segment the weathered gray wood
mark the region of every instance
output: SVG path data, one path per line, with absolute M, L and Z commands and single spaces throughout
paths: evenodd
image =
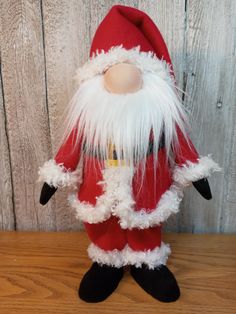
M 212 157 L 226 170 L 222 173 L 214 175 L 210 180 L 213 196 L 213 200 L 209 201 L 202 199 L 195 190 L 191 189 L 186 198 L 182 211 L 182 218 L 180 226 L 180 231 L 204 232 L 235 231 L 235 210 L 236 206 L 235 191 L 236 176 L 235 171 L 232 167 L 233 162 L 235 166 L 235 148 L 233 135 L 235 130 L 235 48 L 236 10 L 235 1 L 202 1 L 188 1 L 187 12 L 186 53 L 187 60 L 186 87 L 187 92 L 186 103 L 187 107 L 191 109 L 192 115 L 192 138 L 202 156 L 212 152 Z
M 217 91 L 217 106 L 222 113 L 223 117 L 222 125 L 219 125 L 217 132 L 217 143 L 221 145 L 220 140 L 224 141 L 222 149 L 219 154 L 224 168 L 223 177 L 223 199 L 221 199 L 221 203 L 216 203 L 220 210 L 221 215 L 220 224 L 220 232 L 236 232 L 236 96 L 235 98 L 236 92 L 236 1 L 226 1 L 225 6 L 219 6 L 219 13 L 222 9 L 223 14 L 215 32 L 217 34 L 221 34 L 216 42 L 215 46 L 211 48 L 219 52 L 217 64 L 220 61 L 220 69 L 218 70 L 219 82 L 219 87 Z M 216 183 L 218 191 L 221 191 L 221 187 Z M 218 134 L 222 134 L 219 139 Z M 217 115 L 214 119 L 218 119 Z
M 12 0 L 1 2 L 1 41 L 2 75 L 4 90 L 6 114 L 12 170 L 12 174 L 14 194 L 14 203 L 16 218 L 16 229 L 21 230 L 55 230 L 55 224 L 54 213 L 51 205 L 44 208 L 38 204 L 40 186 L 36 184 L 38 166 L 42 164 L 44 160 L 48 158 L 50 150 L 50 145 L 48 135 L 48 123 L 45 92 L 45 79 L 41 13 L 39 1 L 20 1 Z
M 1 69 L 1 63 L 0 66 L 0 173 L 1 177 L 0 182 L 0 230 L 14 230 L 14 222 L 15 224 L 14 215 L 13 195 L 11 175 L 10 158 L 8 141 L 6 129 L 6 122 L 5 113 L 3 92 L 2 88 Z
M 138 8 L 142 10 L 148 14 L 153 20 L 157 26 L 163 36 L 168 48 L 172 61 L 178 86 L 181 90 L 183 87 L 183 75 L 185 64 L 184 48 L 185 28 L 185 0 L 165 0 L 159 1 L 153 0 L 149 1 L 145 0 L 139 0 L 139 4 Z
M 52 158 L 59 147 L 60 138 L 63 131 L 61 127 L 63 114 L 76 88 L 73 78 L 78 67 L 87 60 L 89 54 L 90 38 L 90 1 L 63 1 L 43 1 L 43 14 L 45 38 L 45 48 L 46 64 L 47 84 L 48 106 L 50 126 L 51 136 L 53 151 Z M 61 190 L 56 193 L 56 222 L 57 230 L 75 230 L 80 228 L 80 222 L 75 219 L 74 213 L 68 205 L 67 198 L 68 190 Z

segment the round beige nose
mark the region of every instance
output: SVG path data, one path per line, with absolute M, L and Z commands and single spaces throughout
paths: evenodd
M 131 64 L 125 63 L 121 63 L 115 65 L 111 67 L 105 72 L 104 77 L 104 86 L 109 92 L 114 93 L 122 94 L 129 93 L 133 93 L 139 90 L 142 86 L 142 77 L 141 72 L 138 68 Z

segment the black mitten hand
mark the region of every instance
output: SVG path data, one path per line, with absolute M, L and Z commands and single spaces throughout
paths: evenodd
M 196 189 L 201 195 L 202 196 L 206 199 L 208 200 L 212 199 L 211 189 L 210 188 L 208 180 L 205 178 L 199 180 L 198 181 L 192 182 L 194 187 L 196 188 Z
M 40 200 L 40 204 L 43 205 L 47 204 L 47 203 L 54 194 L 56 192 L 57 188 L 49 186 L 47 183 L 44 183 L 41 191 Z

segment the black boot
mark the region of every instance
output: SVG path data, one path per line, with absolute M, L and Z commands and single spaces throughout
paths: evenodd
M 124 271 L 123 268 L 118 268 L 105 265 L 100 265 L 95 262 L 84 276 L 81 281 L 78 293 L 80 298 L 85 301 L 91 303 L 101 302 L 114 292 L 123 276 Z
M 162 265 L 159 266 L 154 269 L 149 269 L 144 265 L 140 268 L 136 268 L 135 266 L 131 266 L 131 275 L 140 286 L 149 294 L 156 299 L 163 302 L 171 302 L 175 301 L 179 298 L 180 294 L 180 290 L 178 286 L 177 282 L 174 276 L 171 272 L 166 266 Z

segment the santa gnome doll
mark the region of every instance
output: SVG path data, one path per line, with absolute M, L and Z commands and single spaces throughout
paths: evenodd
M 76 213 L 77 218 L 83 222 L 91 243 L 88 248 L 88 254 L 92 262 L 91 267 L 84 276 L 80 284 L 79 297 L 86 302 L 99 302 L 105 300 L 115 290 L 123 276 L 125 266 L 139 286 L 158 301 L 171 302 L 179 299 L 180 291 L 176 279 L 165 264 L 171 251 L 169 245 L 162 242 L 161 232 L 163 224 L 170 215 L 178 212 L 179 205 L 183 197 L 183 189 L 192 183 L 198 192 L 207 200 L 212 198 L 207 178 L 213 172 L 221 169 L 209 156 L 200 157 L 189 137 L 187 118 L 177 91 L 171 62 L 166 45 L 158 29 L 150 18 L 143 12 L 127 6 L 114 5 L 98 27 L 92 42 L 89 60 L 77 72 L 78 88 L 70 103 L 63 142 L 55 157 L 44 164 L 39 170 L 39 177 L 43 184 L 40 199 L 42 205 L 46 204 L 58 188 L 73 185 L 77 186 L 76 194 L 69 196 L 69 201 Z

